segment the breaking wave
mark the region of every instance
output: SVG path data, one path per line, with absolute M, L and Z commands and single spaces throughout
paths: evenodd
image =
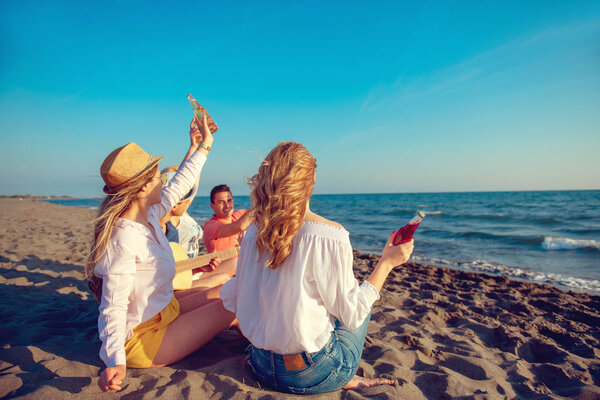
M 552 236 L 545 236 L 541 246 L 544 250 L 565 250 L 586 249 L 590 249 L 600 251 L 600 242 L 593 240 L 563 238 Z
M 431 264 L 452 267 L 471 272 L 478 272 L 493 275 L 500 275 L 531 282 L 548 284 L 559 287 L 587 291 L 592 291 L 600 293 L 600 280 L 588 279 L 574 277 L 561 274 L 549 273 L 522 268 L 493 263 L 481 260 L 469 261 L 453 261 L 441 259 L 413 256 L 410 260 L 424 264 Z

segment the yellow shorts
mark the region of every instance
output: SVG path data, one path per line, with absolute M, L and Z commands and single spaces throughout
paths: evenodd
M 150 319 L 140 324 L 133 329 L 134 335 L 125 343 L 126 359 L 126 364 L 128 368 L 150 368 L 154 358 L 158 351 L 169 324 L 175 320 L 180 314 L 180 309 L 178 301 L 173 297 L 170 302 L 161 312 Z

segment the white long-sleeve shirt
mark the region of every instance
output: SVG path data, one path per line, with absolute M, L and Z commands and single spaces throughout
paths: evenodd
M 126 364 L 125 343 L 133 334 L 133 328 L 141 323 L 150 319 L 164 309 L 173 297 L 172 281 L 175 274 L 175 264 L 172 252 L 160 224 L 160 219 L 192 188 L 206 160 L 206 156 L 196 151 L 182 166 L 175 176 L 161 191 L 161 203 L 151 206 L 148 212 L 148 219 L 158 239 L 158 243 L 149 228 L 142 224 L 127 219 L 119 218 L 116 222 L 105 254 L 95 265 L 95 275 L 103 279 L 102 294 L 99 310 L 98 326 L 101 342 L 100 357 L 108 367 Z
M 292 251 L 283 264 L 273 270 L 265 267 L 268 254 L 260 258 L 255 244 L 257 229 L 255 223 L 248 227 L 242 242 L 237 267 L 236 277 L 228 281 L 221 289 L 220 296 L 226 309 L 235 313 L 243 333 L 255 347 L 283 354 L 295 354 L 303 351 L 316 352 L 328 342 L 336 318 L 351 330 L 361 325 L 379 296 L 378 290 L 366 280 L 360 287 L 352 272 L 353 255 L 348 232 L 336 226 L 317 222 L 305 222 L 293 242 Z

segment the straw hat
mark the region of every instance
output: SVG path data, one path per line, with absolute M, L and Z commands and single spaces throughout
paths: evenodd
M 136 143 L 132 142 L 128 144 L 118 148 L 109 154 L 101 166 L 101 176 L 106 184 L 103 190 L 108 194 L 114 193 L 131 181 L 156 165 L 163 157 L 155 157 L 148 154 L 139 146 Z

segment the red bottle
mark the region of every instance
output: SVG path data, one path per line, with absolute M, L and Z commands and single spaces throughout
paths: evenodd
M 198 102 L 193 96 L 192 94 L 188 94 L 187 97 L 194 110 L 194 113 L 198 120 L 200 124 L 205 114 L 206 115 L 208 124 L 210 131 L 214 134 L 218 129 L 217 125 L 207 112 L 205 108 L 201 106 Z
M 425 213 L 422 211 L 418 211 L 416 216 L 407 224 L 398 230 L 395 236 L 393 241 L 393 245 L 397 245 L 403 243 L 409 242 L 413 237 L 415 231 L 425 216 Z

